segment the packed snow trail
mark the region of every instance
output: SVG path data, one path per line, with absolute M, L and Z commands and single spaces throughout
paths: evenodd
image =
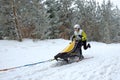
M 19 68 L 28 67 L 32 66 L 43 63 L 50 62 L 56 59 L 50 59 L 48 60 L 42 61 L 30 64 L 27 64 L 19 66 L 9 68 L 1 69 L 0 72 L 7 71 Z
M 60 65 L 56 66 L 58 63 L 57 61 L 53 61 L 48 63 L 40 64 L 34 66 L 21 68 L 12 70 L 5 72 L 0 72 L 0 80 L 120 80 L 120 68 L 119 70 L 120 62 L 120 53 L 119 55 L 120 49 L 120 43 L 116 44 L 107 44 L 95 42 L 90 42 L 90 43 L 92 47 L 91 48 L 87 50 L 83 50 L 83 53 L 84 57 L 89 57 L 94 56 L 94 58 L 84 60 L 79 62 L 75 62 L 70 64 L 59 66 Z M 16 41 L 4 41 L 6 40 L 0 41 L 1 44 L 0 47 L 0 69 L 18 66 L 21 65 L 31 63 L 35 63 L 35 62 L 47 60 L 53 58 L 57 53 L 61 51 L 68 45 L 70 41 L 61 39 L 57 39 L 53 40 L 48 40 L 33 42 L 30 40 L 25 40 L 21 43 Z

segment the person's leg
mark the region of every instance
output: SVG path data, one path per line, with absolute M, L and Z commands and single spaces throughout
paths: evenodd
M 80 53 L 80 57 L 78 58 L 83 59 L 84 57 L 82 54 L 82 49 L 80 47 L 79 51 Z
M 83 59 L 84 57 L 82 54 L 82 48 L 81 50 L 82 42 L 80 40 L 77 46 L 79 56 L 79 60 Z
M 86 41 L 81 41 L 83 42 L 83 46 L 85 50 L 86 50 L 86 49 L 91 47 L 89 43 L 88 44 L 87 46 L 87 41 L 85 40 Z

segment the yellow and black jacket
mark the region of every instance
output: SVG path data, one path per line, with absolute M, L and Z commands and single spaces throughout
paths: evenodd
M 87 36 L 85 32 L 82 30 L 78 30 L 80 31 L 75 31 L 73 37 L 72 35 L 72 40 L 79 40 L 86 41 L 87 40 Z

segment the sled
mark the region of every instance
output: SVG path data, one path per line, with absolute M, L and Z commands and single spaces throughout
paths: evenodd
M 69 44 L 66 48 L 63 49 L 61 53 L 66 53 L 71 51 L 71 49 L 72 51 L 75 45 L 75 41 L 73 41 L 70 43 Z
M 79 56 L 75 54 L 79 54 L 75 52 L 74 52 L 76 44 L 77 44 L 77 41 L 73 41 L 69 44 L 67 45 L 69 46 L 67 46 L 59 53 L 55 56 L 54 57 L 56 61 L 57 59 L 57 61 L 62 59 L 63 60 L 67 62 L 68 63 L 70 58 L 71 59 L 72 59 L 76 57 L 79 58 Z M 81 44 L 80 46 L 82 46 Z

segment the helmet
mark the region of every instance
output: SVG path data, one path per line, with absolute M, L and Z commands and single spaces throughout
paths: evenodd
M 74 28 L 80 29 L 80 25 L 79 24 L 75 24 L 77 25 L 74 25 Z

